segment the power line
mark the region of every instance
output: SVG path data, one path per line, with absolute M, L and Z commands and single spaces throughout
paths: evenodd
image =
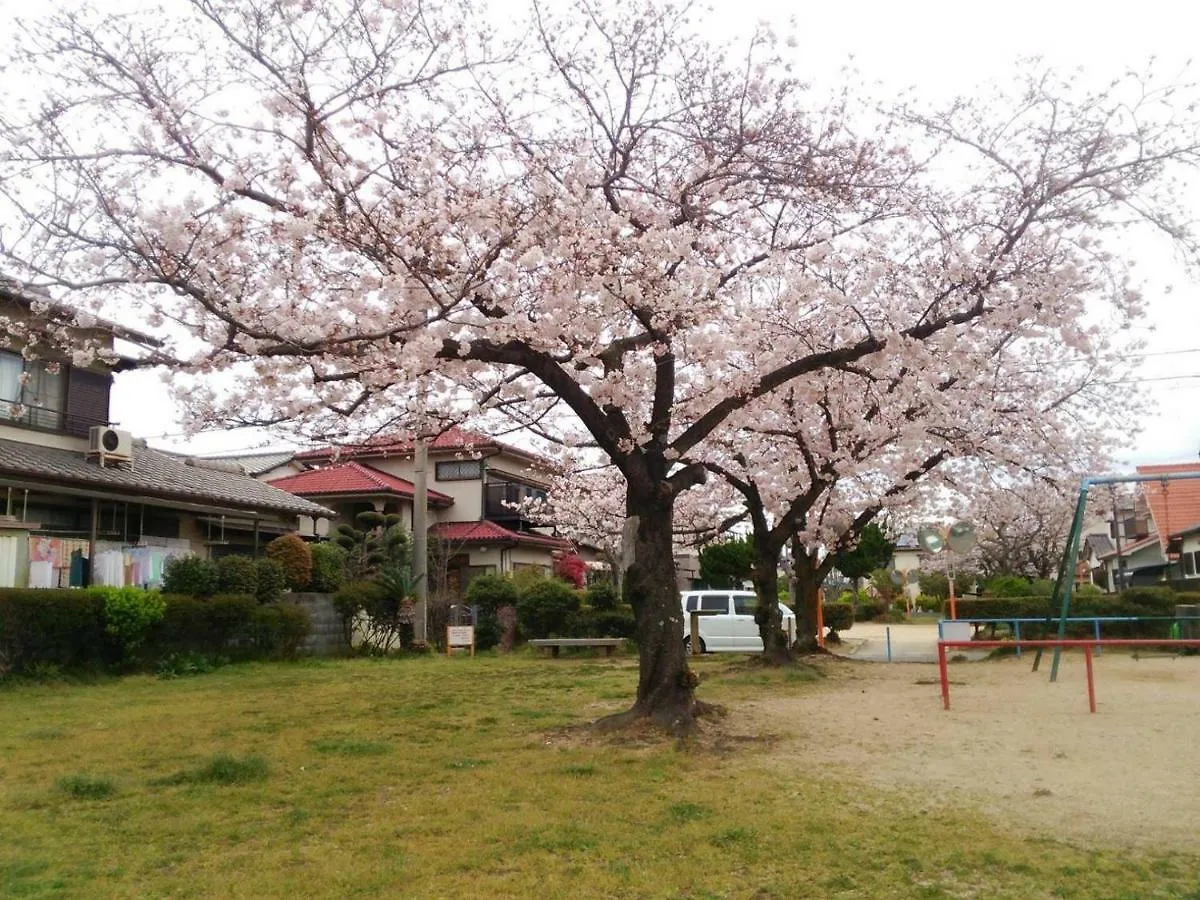
M 1095 383 L 1105 385 L 1130 384 L 1183 380 L 1200 379 L 1200 373 L 1192 374 L 1143 378 L 1100 382 Z

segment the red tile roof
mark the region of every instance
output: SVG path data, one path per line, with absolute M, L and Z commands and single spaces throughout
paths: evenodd
M 1142 487 L 1153 517 L 1158 534 L 1164 541 L 1200 521 L 1200 478 L 1177 481 L 1154 481 L 1143 483 Z M 1200 473 L 1200 463 L 1181 463 L 1177 464 L 1139 466 L 1137 470 L 1139 475 L 1164 475 L 1169 474 Z
M 311 470 L 269 482 L 272 486 L 299 496 L 331 496 L 351 494 L 394 494 L 411 500 L 415 495 L 415 486 L 409 481 L 356 462 L 350 462 L 325 468 Z M 429 505 L 444 507 L 449 506 L 454 502 L 452 497 L 434 490 L 428 490 Z
M 493 522 L 485 521 L 464 521 L 435 523 L 429 530 L 431 536 L 451 542 L 473 543 L 494 542 L 511 542 L 564 550 L 572 549 L 571 543 L 563 539 L 536 533 L 512 531 Z
M 362 443 L 336 447 L 323 447 L 297 453 L 296 459 L 307 461 L 319 461 L 336 457 L 346 459 L 357 457 L 363 458 L 411 454 L 415 448 L 412 439 L 399 440 L 384 434 Z M 497 440 L 490 436 L 457 426 L 452 426 L 430 441 L 429 448 L 434 451 L 447 451 L 470 452 L 503 450 L 533 460 L 542 459 L 538 454 Z

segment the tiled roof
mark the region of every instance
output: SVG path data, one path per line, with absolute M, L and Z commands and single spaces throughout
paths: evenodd
M 1145 482 L 1141 486 L 1151 511 L 1158 534 L 1165 540 L 1196 522 L 1200 522 L 1200 478 L 1165 482 L 1157 481 Z M 1138 475 L 1157 475 L 1195 473 L 1200 474 L 1200 463 L 1182 463 L 1178 464 L 1138 466 Z
M 27 478 L 67 485 L 111 490 L 117 495 L 140 494 L 162 499 L 219 504 L 248 511 L 267 511 L 326 518 L 334 516 L 332 511 L 248 476 L 192 464 L 189 460 L 138 444 L 135 448 L 133 465 L 102 467 L 81 452 L 8 440 L 0 440 L 0 476 Z
M 0 275 L 0 300 L 7 300 L 29 309 L 36 303 L 45 309 L 40 317 L 48 322 L 74 326 L 75 318 L 77 310 L 69 303 L 53 299 L 45 289 L 31 285 Z M 162 342 L 158 339 L 143 332 L 92 315 L 95 330 L 108 333 L 136 344 L 151 347 L 161 346 Z
M 1086 535 L 1085 543 L 1097 557 L 1103 557 L 1111 553 L 1115 552 L 1115 546 L 1109 535 L 1100 533 Z
M 413 454 L 415 444 L 409 439 L 398 440 L 385 435 L 354 445 L 318 448 L 298 453 L 296 458 L 305 461 L 319 461 L 334 458 L 348 459 Z M 434 451 L 455 451 L 469 453 L 491 450 L 500 450 L 533 460 L 541 459 L 538 454 L 498 440 L 490 436 L 457 426 L 452 426 L 429 442 L 429 450 Z
M 237 467 L 246 474 L 253 476 L 257 476 L 291 462 L 296 457 L 296 452 L 292 450 L 277 451 L 252 454 L 244 454 L 216 455 L 204 457 L 206 459 L 227 463 Z
M 569 541 L 531 532 L 518 532 L 510 530 L 490 521 L 480 521 L 440 522 L 432 526 L 429 531 L 430 535 L 445 541 L 468 543 L 499 542 L 511 542 L 554 549 L 567 550 L 572 546 Z
M 274 480 L 268 483 L 275 487 L 297 495 L 319 497 L 352 494 L 372 494 L 385 493 L 412 499 L 415 495 L 415 487 L 412 482 L 355 462 L 308 471 Z M 434 490 L 428 490 L 428 498 L 430 506 L 450 506 L 454 501 L 452 497 Z
M 1159 540 L 1157 535 L 1152 535 L 1141 539 L 1127 543 L 1123 543 L 1120 549 L 1122 556 L 1128 556 L 1145 548 L 1151 545 L 1159 544 Z M 1117 556 L 1117 549 L 1114 543 L 1111 550 L 1105 553 L 1097 553 L 1098 558 L 1105 559 Z

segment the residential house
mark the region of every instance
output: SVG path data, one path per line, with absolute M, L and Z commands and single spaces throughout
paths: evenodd
M 1116 521 L 1110 521 L 1110 536 L 1114 545 L 1108 551 L 1097 555 L 1105 584 L 1115 589 L 1199 578 L 1200 560 L 1195 554 L 1196 529 L 1200 527 L 1200 479 L 1183 480 L 1157 480 L 1141 483 L 1134 503 L 1120 512 Z M 1200 474 L 1200 463 L 1138 466 L 1137 475 Z
M 465 428 L 452 427 L 428 443 L 428 508 L 430 545 L 441 573 L 431 572 L 431 580 L 441 579 L 449 595 L 459 596 L 475 576 L 491 573 L 512 573 L 523 569 L 549 573 L 556 555 L 572 550 L 572 543 L 555 536 L 518 504 L 527 499 L 545 498 L 551 462 L 536 454 Z M 414 447 L 411 441 L 378 439 L 354 446 L 321 448 L 295 454 L 293 462 L 307 467 L 306 471 L 268 479 L 271 485 L 337 510 L 340 521 L 352 522 L 357 513 L 369 510 L 400 515 L 412 527 L 415 489 Z
M 105 361 L 74 366 L 69 355 L 40 348 L 35 359 L 17 346 L 0 353 L 0 586 L 56 587 L 89 584 L 155 584 L 161 579 L 164 563 L 173 556 L 195 554 L 214 556 L 235 552 L 255 553 L 263 542 L 278 534 L 299 529 L 316 535 L 333 513 L 320 505 L 284 492 L 223 465 L 155 450 L 115 426 L 109 415 L 114 372 L 137 365 L 136 359 L 116 352 L 115 339 L 148 347 L 153 339 L 103 321 L 87 331 L 67 328 L 68 337 L 102 341 Z M 20 285 L 0 280 L 0 314 L 17 321 L 68 320 L 68 311 Z

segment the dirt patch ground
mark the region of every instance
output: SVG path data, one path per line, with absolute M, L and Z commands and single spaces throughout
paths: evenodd
M 951 710 L 943 712 L 935 665 L 824 662 L 828 678 L 802 697 L 736 704 L 731 716 L 734 727 L 782 732 L 784 737 L 772 753 L 772 764 L 793 772 L 816 763 L 843 767 L 854 778 L 892 789 L 911 789 L 913 802 L 935 814 L 944 807 L 974 807 L 994 819 L 1035 833 L 1094 844 L 1151 847 L 1196 852 L 1200 838 L 1200 657 L 1141 658 L 1111 652 L 1096 659 L 1097 715 L 1088 712 L 1083 656 L 1065 654 L 1057 685 L 1048 683 L 1049 658 L 1038 674 L 1031 673 L 1031 658 L 951 665 Z

